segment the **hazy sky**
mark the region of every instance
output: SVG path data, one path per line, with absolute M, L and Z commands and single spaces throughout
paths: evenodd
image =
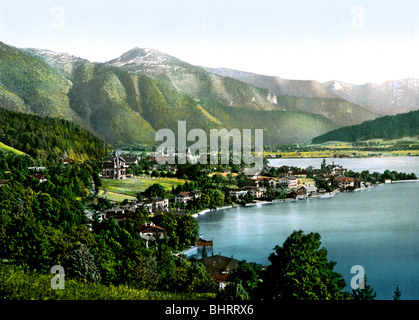
M 82 0 L 0 0 L 0 41 L 21 48 L 29 47 L 50 49 L 54 51 L 65 52 L 94 61 L 103 62 L 117 57 L 136 46 L 154 48 L 193 64 L 212 67 L 224 67 L 292 79 L 312 79 L 321 81 L 338 80 L 360 84 L 373 81 L 393 80 L 410 77 L 419 79 L 419 0 L 405 0 L 322 0 L 318 1 L 298 0 L 236 0 L 142 0 L 138 1 Z

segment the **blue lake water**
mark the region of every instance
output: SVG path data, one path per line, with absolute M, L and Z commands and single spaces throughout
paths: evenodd
M 281 245 L 293 230 L 302 230 L 306 233 L 317 232 L 322 236 L 322 244 L 328 251 L 328 259 L 337 262 L 335 270 L 343 275 L 347 284 L 346 291 L 351 292 L 350 281 L 354 274 L 349 273 L 353 265 L 362 265 L 368 278 L 367 282 L 377 291 L 377 299 L 392 299 L 397 284 L 402 292 L 402 299 L 419 299 L 419 211 L 418 206 L 419 182 L 412 183 L 385 184 L 362 191 L 350 193 L 341 193 L 331 198 L 319 198 L 294 202 L 289 202 L 228 209 L 210 212 L 198 217 L 200 232 L 205 239 L 214 241 L 213 253 L 229 256 L 233 255 L 236 259 L 268 265 L 268 258 L 276 245 Z M 403 167 L 411 169 L 396 168 L 389 163 L 383 164 L 383 168 L 399 171 L 419 173 L 419 158 L 406 158 Z M 371 172 L 380 170 L 371 165 Z M 322 159 L 309 159 L 317 161 L 319 166 Z M 334 159 L 336 164 L 345 159 Z M 344 167 L 350 168 L 347 162 Z M 352 161 L 357 159 L 346 159 Z M 311 164 L 301 166 L 307 167 Z

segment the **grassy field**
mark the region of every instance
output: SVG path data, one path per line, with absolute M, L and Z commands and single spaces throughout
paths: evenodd
M 167 191 L 171 191 L 172 186 L 183 185 L 187 180 L 172 178 L 154 178 L 142 177 L 140 178 L 129 178 L 125 180 L 113 180 L 103 179 L 99 194 L 102 195 L 110 200 L 117 201 L 122 201 L 126 198 L 130 199 L 135 198 L 138 192 L 142 192 L 152 185 L 158 183 L 162 185 Z M 103 193 L 106 191 L 106 194 Z
M 297 178 L 297 182 L 299 187 L 305 185 L 315 185 L 315 180 L 311 178 Z
M 109 201 L 120 202 L 124 201 L 125 199 L 132 200 L 136 199 L 136 197 L 123 194 L 121 194 L 105 190 L 99 190 L 99 192 L 98 196 L 104 198 L 108 199 Z
M 16 149 L 6 145 L 1 142 L 0 143 L 0 151 L 7 152 L 12 152 L 16 154 L 17 155 L 21 155 L 25 153 Z

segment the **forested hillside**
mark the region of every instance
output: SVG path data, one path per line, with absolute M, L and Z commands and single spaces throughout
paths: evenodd
M 340 128 L 319 136 L 311 140 L 315 144 L 322 143 L 328 141 L 341 141 L 350 142 L 366 140 L 379 138 L 384 139 L 394 139 L 419 135 L 419 111 L 410 111 L 412 112 L 391 116 L 385 116 L 371 121 L 367 121 L 359 125 Z
M 46 117 L 42 117 L 0 109 L 0 142 L 7 146 L 21 151 L 37 159 L 42 163 L 50 162 L 56 162 L 62 158 L 68 158 L 75 161 L 83 161 L 89 159 L 101 160 L 105 156 L 106 150 L 106 144 L 101 140 L 88 131 L 81 128 L 72 122 L 60 119 Z

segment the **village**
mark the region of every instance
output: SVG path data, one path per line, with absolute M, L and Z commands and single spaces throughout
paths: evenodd
M 241 177 L 245 178 L 243 187 L 231 188 L 224 194 L 232 199 L 231 203 L 226 206 L 206 208 L 197 212 L 191 212 L 186 209 L 188 204 L 198 200 L 206 190 L 193 190 L 176 193 L 171 199 L 163 196 L 159 196 L 126 201 L 111 209 L 95 213 L 99 221 L 112 218 L 118 221 L 124 220 L 141 207 L 145 208 L 150 218 L 169 213 L 178 216 L 190 215 L 195 217 L 208 211 L 237 206 L 247 206 L 262 203 L 270 203 L 274 201 L 297 201 L 320 197 L 333 197 L 337 192 L 354 191 L 367 187 L 370 183 L 360 178 L 348 177 L 346 169 L 339 165 L 331 164 L 327 165 L 323 162 L 320 169 L 309 167 L 303 169 L 284 166 L 275 169 L 267 168 L 258 173 L 250 172 L 245 168 L 241 168 L 235 172 L 225 167 L 219 172 L 211 172 L 209 176 L 215 175 Z M 197 242 L 190 248 L 175 254 L 187 257 L 192 252 L 200 252 L 202 257 L 200 260 L 221 289 L 226 286 L 226 278 L 237 266 L 239 261 L 231 257 L 225 257 L 220 254 L 216 255 L 206 256 L 205 250 L 212 247 L 212 242 L 198 237 Z M 135 178 L 128 168 L 133 165 L 138 165 L 141 160 L 139 156 L 126 156 L 115 152 L 113 156 L 106 159 L 103 164 L 102 171 L 100 175 L 102 179 L 124 180 Z M 148 247 L 152 241 L 166 238 L 166 230 L 150 221 L 138 228 L 138 232 Z M 146 158 L 153 170 L 158 169 L 157 161 L 162 159 L 163 155 L 151 154 Z M 167 168 L 173 172 L 177 171 L 177 165 L 172 165 Z M 281 196 L 275 198 L 276 191 L 280 191 Z M 276 170 L 276 177 L 269 174 Z

